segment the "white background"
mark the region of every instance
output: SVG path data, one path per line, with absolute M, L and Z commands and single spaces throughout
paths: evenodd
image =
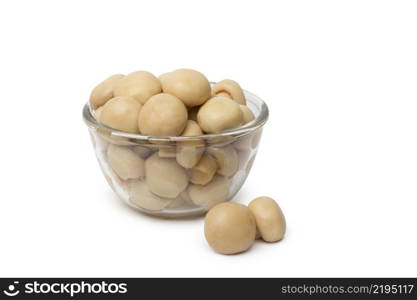
M 1 132 L 0 165 L 0 276 L 417 276 L 417 2 L 409 1 L 212 1 L 2 1 L 0 5 L 0 124 Z M 235 200 L 245 204 L 258 195 L 268 195 L 278 200 L 287 217 L 288 231 L 284 241 L 274 244 L 257 242 L 249 252 L 234 256 L 224 256 L 214 253 L 206 244 L 203 234 L 203 219 L 171 221 L 147 217 L 128 208 L 115 197 L 100 171 L 80 112 L 92 88 L 101 80 L 114 73 L 148 70 L 157 75 L 181 67 L 194 68 L 206 74 L 210 80 L 233 79 L 265 100 L 270 107 L 270 119 L 266 125 L 257 158 L 249 178 Z

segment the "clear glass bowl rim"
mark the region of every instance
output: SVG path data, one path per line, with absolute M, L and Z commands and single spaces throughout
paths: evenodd
M 100 131 L 100 132 L 110 136 L 117 137 L 127 138 L 135 140 L 167 141 L 171 142 L 176 141 L 189 141 L 205 139 L 206 140 L 214 139 L 220 137 L 228 137 L 226 136 L 234 137 L 243 136 L 263 126 L 269 118 L 269 111 L 265 102 L 260 98 L 251 92 L 244 90 L 246 101 L 252 104 L 259 109 L 259 113 L 254 120 L 241 127 L 213 134 L 207 134 L 199 136 L 186 137 L 182 136 L 149 136 L 145 135 L 128 133 L 116 130 L 98 122 L 94 117 L 91 112 L 92 111 L 88 102 L 84 105 L 83 112 L 83 118 L 86 125 Z

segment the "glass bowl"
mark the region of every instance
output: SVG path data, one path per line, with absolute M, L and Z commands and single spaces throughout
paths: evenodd
M 88 127 L 97 159 L 104 175 L 109 184 L 118 197 L 130 206 L 144 213 L 158 217 L 175 218 L 196 216 L 204 214 L 208 209 L 218 203 L 231 200 L 243 185 L 250 171 L 255 158 L 261 137 L 262 129 L 268 118 L 268 109 L 266 104 L 258 97 L 248 91 L 244 91 L 248 107 L 254 112 L 255 119 L 241 127 L 216 134 L 208 134 L 201 136 L 186 137 L 172 136 L 148 136 L 117 131 L 95 120 L 94 113 L 87 102 L 83 109 L 83 118 Z M 194 168 L 183 168 L 182 165 L 186 165 L 194 160 L 200 161 Z M 177 164 L 177 160 L 181 160 L 181 165 Z

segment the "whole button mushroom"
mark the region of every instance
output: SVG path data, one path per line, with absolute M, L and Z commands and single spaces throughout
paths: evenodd
M 285 218 L 280 208 L 276 202 L 272 199 L 268 197 L 258 197 L 250 202 L 249 207 L 255 218 L 258 230 L 260 234 L 262 239 L 267 242 L 274 242 L 278 241 L 282 239 L 285 233 L 286 229 L 286 223 Z
M 237 153 L 233 146 L 230 145 L 225 147 L 212 147 L 208 148 L 208 153 L 212 155 L 216 159 L 218 166 L 217 173 L 226 177 L 232 176 L 237 172 L 239 165 L 239 158 Z
M 129 193 L 130 196 L 129 201 L 135 206 L 137 206 L 146 210 L 154 211 L 158 211 L 163 209 L 169 205 L 174 199 L 159 197 L 153 194 L 149 189 L 147 185 L 144 181 L 137 180 L 133 180 L 128 183 Z
M 243 91 L 240 86 L 236 81 L 235 81 L 227 79 L 220 81 L 215 84 L 212 89 L 212 96 L 216 96 L 220 94 L 228 94 L 231 99 L 242 105 L 245 105 L 246 103 L 245 97 Z
M 125 96 L 121 96 L 110 99 L 104 106 L 101 111 L 99 121 L 104 124 L 114 129 L 130 133 L 139 133 L 138 124 L 138 115 L 142 108 L 142 105 L 131 97 Z
M 114 96 L 130 96 L 141 103 L 141 104 L 145 104 L 150 97 L 159 93 L 161 93 L 161 84 L 158 78 L 152 74 L 148 72 L 144 71 L 138 71 L 129 74 L 120 80 L 115 83 L 114 90 Z
M 95 109 L 96 109 L 103 105 L 109 100 L 114 97 L 114 87 L 117 82 L 125 76 L 121 74 L 116 74 L 109 77 L 94 88 L 91 93 L 90 98 L 90 105 Z
M 131 179 L 135 179 L 139 178 L 144 177 L 145 173 L 145 165 L 144 160 L 135 153 L 130 149 L 126 147 L 121 147 L 111 144 L 109 144 L 107 151 L 107 160 L 109 165 L 120 178 L 124 180 Z
M 206 185 L 191 184 L 188 189 L 188 194 L 191 200 L 195 205 L 209 208 L 215 205 L 228 200 L 229 190 L 229 185 L 227 179 L 222 176 L 217 175 L 213 178 L 211 182 Z
M 145 161 L 146 181 L 148 186 L 153 193 L 161 197 L 171 198 L 175 198 L 183 191 L 187 188 L 188 182 L 188 177 L 184 169 L 177 163 L 175 159 L 169 158 L 160 158 L 157 153 L 151 156 Z
M 143 106 L 140 112 L 138 121 L 140 132 L 145 135 L 164 136 L 179 136 L 186 126 L 188 113 L 184 104 L 176 97 L 169 94 L 162 93 L 151 97 Z
M 208 154 L 204 154 L 201 158 L 197 165 L 192 168 L 187 170 L 189 177 L 190 182 L 191 182 L 195 184 L 205 185 L 209 183 L 213 178 L 217 170 L 218 166 L 216 161 L 212 156 Z
M 199 161 L 202 156 L 205 149 L 204 147 L 205 143 L 201 140 L 191 141 L 178 141 L 177 145 L 177 149 L 176 158 L 178 163 L 183 167 L 188 169 L 194 167 Z M 196 121 L 188 120 L 185 128 L 181 135 L 182 136 L 186 137 L 199 136 L 204 134 Z
M 246 206 L 235 203 L 222 203 L 212 208 L 207 214 L 205 218 L 204 231 L 206 239 L 212 249 L 221 254 L 234 254 L 246 251 L 253 245 L 256 233 L 256 225 L 255 220 L 250 210 Z
M 204 132 L 209 133 L 216 133 L 231 129 L 238 127 L 242 124 L 243 120 L 243 114 L 238 103 L 228 98 L 224 97 L 214 97 L 209 100 L 203 105 L 201 107 L 198 112 L 197 117 L 198 123 Z
M 191 107 L 200 105 L 204 103 L 210 97 L 211 93 L 211 89 L 210 84 L 206 77 L 201 73 L 197 71 L 189 69 L 179 69 L 172 72 L 166 73 L 160 76 L 160 80 L 162 84 L 162 89 L 164 93 L 168 93 L 174 95 L 184 102 L 187 107 Z

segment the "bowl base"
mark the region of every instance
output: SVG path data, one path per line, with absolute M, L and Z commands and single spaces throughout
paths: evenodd
M 167 219 L 175 219 L 196 218 L 201 217 L 205 215 L 208 210 L 207 208 L 201 207 L 197 207 L 192 209 L 188 208 L 184 209 L 167 209 L 160 211 L 152 211 L 143 209 L 132 204 L 128 202 L 125 202 L 130 208 L 136 211 L 147 215 L 153 217 Z

